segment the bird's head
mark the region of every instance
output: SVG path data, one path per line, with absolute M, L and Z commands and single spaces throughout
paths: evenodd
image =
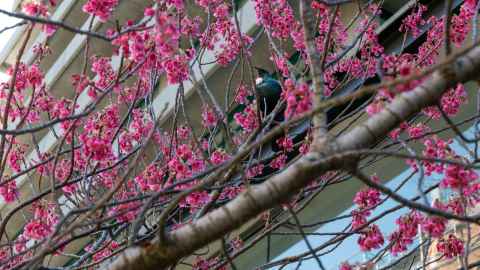
M 267 71 L 267 70 L 256 67 L 257 73 L 257 77 L 255 81 L 255 86 L 257 93 L 261 96 L 268 96 L 272 98 L 272 103 L 275 102 L 276 104 L 277 99 L 280 98 L 281 91 L 281 87 L 279 83 L 272 74 Z
M 255 68 L 257 72 L 257 76 L 255 81 L 256 85 L 258 85 L 262 83 L 266 78 L 272 77 L 270 73 L 266 70 L 258 67 L 255 67 Z

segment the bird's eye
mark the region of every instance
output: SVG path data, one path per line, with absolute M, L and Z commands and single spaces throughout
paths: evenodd
M 259 77 L 257 78 L 256 78 L 255 82 L 257 85 L 263 82 L 263 78 Z

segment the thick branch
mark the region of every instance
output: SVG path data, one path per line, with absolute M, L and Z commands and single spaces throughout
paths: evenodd
M 313 103 L 314 107 L 318 107 L 323 102 L 324 98 L 323 66 L 328 48 L 330 36 L 337 11 L 338 6 L 333 10 L 327 36 L 324 42 L 324 50 L 321 56 L 317 50 L 315 42 L 316 24 L 316 17 L 313 10 L 310 5 L 306 0 L 302 0 L 300 3 L 300 9 L 302 24 L 304 29 L 306 52 L 313 84 Z M 313 116 L 313 139 L 314 145 L 318 146 L 320 150 L 326 142 L 327 138 L 327 123 L 325 111 L 323 111 Z

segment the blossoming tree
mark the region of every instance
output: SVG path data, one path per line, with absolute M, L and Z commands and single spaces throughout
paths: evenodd
M 0 269 L 35 269 L 50 266 L 50 258 L 71 252 L 73 245 L 82 245 L 64 269 L 104 267 L 108 269 L 173 269 L 181 263 L 192 269 L 236 269 L 235 259 L 283 225 L 290 224 L 308 247 L 307 251 L 292 257 L 259 263 L 261 269 L 299 263 L 308 258 L 315 260 L 319 269 L 325 269 L 321 255 L 331 252 L 346 239 L 355 238 L 361 252 L 374 252 L 373 260 L 337 263 L 342 270 L 373 266 L 386 253 L 400 261 L 416 252 L 421 252 L 423 267 L 437 261 L 459 258 L 464 269 L 480 264 L 471 259 L 472 227 L 479 224 L 480 179 L 478 173 L 478 127 L 472 136 L 462 133 L 466 125 L 477 127 L 480 110 L 474 85 L 480 76 L 480 51 L 477 26 L 480 3 L 476 0 L 433 2 L 443 7 L 440 13 L 431 12 L 433 4 L 410 1 L 395 30 L 404 42 L 394 51 L 386 49 L 380 34 L 383 1 L 327 0 L 253 0 L 256 16 L 258 30 L 255 35 L 242 31 L 237 12 L 242 4 L 235 0 L 154 0 L 144 11 L 144 17 L 117 23 L 117 27 L 104 32 L 85 30 L 51 19 L 49 11 L 57 5 L 56 0 L 31 0 L 23 2 L 21 12 L 0 12 L 21 19 L 27 31 L 16 52 L 16 61 L 8 70 L 9 79 L 0 84 L 0 196 L 9 209 L 0 216 Z M 46 85 L 42 61 L 50 52 L 47 44 L 33 44 L 36 60 L 30 65 L 21 61 L 33 32 L 37 27 L 47 35 L 63 30 L 87 37 L 88 43 L 99 41 L 111 43 L 111 55 L 93 55 L 86 45 L 83 51 L 85 63 L 72 78 L 68 91 L 73 98 L 54 96 Z M 349 226 L 330 233 L 327 242 L 313 246 L 306 231 L 309 226 L 297 216 L 316 197 L 325 196 L 330 187 L 348 182 L 361 182 L 363 186 L 353 198 L 354 209 L 347 215 L 329 220 L 319 215 L 317 225 L 347 219 Z M 380 158 L 409 167 L 420 180 L 414 199 L 404 197 L 375 174 L 389 169 L 376 164 Z M 114 21 L 119 0 L 85 0 L 82 10 L 101 22 Z M 221 70 L 232 70 L 227 83 L 218 94 L 200 67 L 214 63 Z M 267 41 L 271 73 L 256 69 L 252 55 L 255 44 L 262 38 Z M 152 101 L 165 82 L 175 94 L 174 104 L 160 108 Z M 407 211 L 397 218 L 394 231 L 386 233 L 377 223 L 388 214 L 402 209 Z M 253 219 L 260 228 L 253 238 L 231 233 Z M 52 131 L 57 141 L 49 151 L 40 151 L 37 138 Z M 202 103 L 189 114 L 186 84 L 192 85 Z M 450 219 L 467 226 L 467 236 L 462 238 L 447 229 Z M 195 251 L 217 240 L 222 243 L 218 249 L 199 256 Z M 24 225 L 14 236 L 5 230 L 13 220 L 21 218 Z M 446 200 L 432 200 L 430 194 L 440 190 L 452 193 Z M 26 176 L 32 192 L 20 193 L 19 179 Z M 429 186 L 422 185 L 423 178 L 438 174 L 439 180 Z M 478 107 L 474 113 L 461 114 L 467 102 Z M 89 105 L 80 109 L 79 96 L 88 95 Z M 452 145 L 454 136 L 467 151 L 459 152 Z M 213 63 L 206 63 L 203 57 L 207 51 L 215 55 Z M 343 11 L 346 5 L 356 14 L 346 20 Z M 399 205 L 389 209 L 381 207 L 389 199 Z M 113 56 L 121 59 L 118 67 L 112 64 Z M 415 45 L 407 48 L 407 40 L 415 40 Z

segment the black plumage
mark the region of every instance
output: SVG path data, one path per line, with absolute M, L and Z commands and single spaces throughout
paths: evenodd
M 281 97 L 282 89 L 279 81 L 274 78 L 272 74 L 265 70 L 260 68 L 256 68 L 258 73 L 258 76 L 256 80 L 256 89 L 258 96 L 260 100 L 260 108 L 265 115 L 270 114 L 274 109 L 279 101 Z

